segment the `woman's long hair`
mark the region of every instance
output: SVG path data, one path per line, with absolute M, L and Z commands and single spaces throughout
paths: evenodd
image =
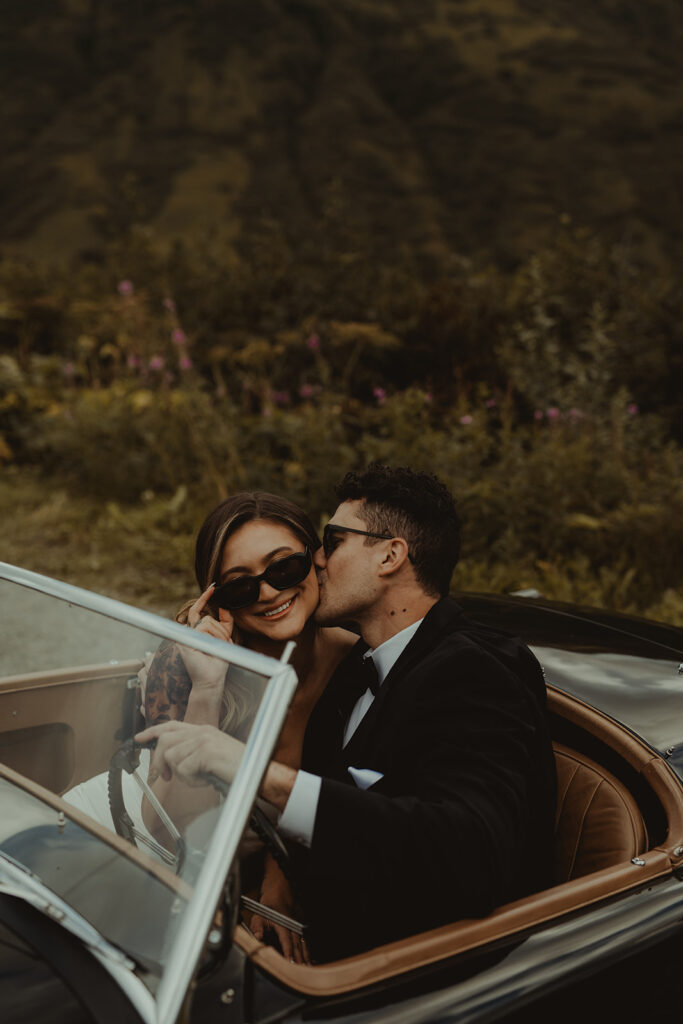
M 217 578 L 224 546 L 228 537 L 244 524 L 256 520 L 269 520 L 285 524 L 313 553 L 320 545 L 320 540 L 308 515 L 298 506 L 284 497 L 266 492 L 240 492 L 223 501 L 205 520 L 198 534 L 195 551 L 195 573 L 199 587 L 202 592 Z
M 201 593 L 218 577 L 224 547 L 228 537 L 246 523 L 258 520 L 272 521 L 286 525 L 313 553 L 320 545 L 320 539 L 308 515 L 298 506 L 286 498 L 267 492 L 239 492 L 226 499 L 208 515 L 198 533 L 195 549 L 195 574 Z M 233 732 L 249 714 L 253 703 L 253 698 L 246 686 L 234 679 L 229 687 L 224 688 L 222 713 L 219 727 L 223 730 Z M 194 600 L 190 600 L 180 609 L 176 616 L 178 622 L 187 623 L 188 611 Z M 234 637 L 239 643 L 245 638 Z

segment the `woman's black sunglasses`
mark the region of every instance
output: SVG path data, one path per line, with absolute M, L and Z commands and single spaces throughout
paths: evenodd
M 233 611 L 246 607 L 257 602 L 259 598 L 261 582 L 264 580 L 275 589 L 281 591 L 299 584 L 307 577 L 312 565 L 312 556 L 307 546 L 303 552 L 288 555 L 273 561 L 262 574 L 253 576 L 249 575 L 241 576 L 217 586 L 211 598 L 211 602 L 218 607 Z

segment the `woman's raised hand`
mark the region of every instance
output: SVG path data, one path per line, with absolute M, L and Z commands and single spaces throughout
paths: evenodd
M 219 702 L 222 696 L 227 664 L 221 660 L 183 645 L 180 649 L 187 670 L 192 680 L 192 689 L 196 700 L 199 690 Z M 218 639 L 231 643 L 234 622 L 230 613 L 222 612 L 220 621 L 207 613 L 206 609 L 214 590 L 212 583 L 191 606 L 188 612 L 187 625 L 199 632 L 203 632 Z
M 205 609 L 211 598 L 216 584 L 212 583 L 189 608 L 187 622 L 188 626 L 231 643 L 234 625 L 234 621 L 231 614 L 227 611 L 222 609 L 221 619 L 218 620 L 211 615 L 206 613 Z

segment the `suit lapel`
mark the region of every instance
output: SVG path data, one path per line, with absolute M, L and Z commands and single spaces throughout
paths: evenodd
M 434 647 L 443 633 L 453 631 L 459 620 L 464 625 L 466 621 L 458 605 L 450 597 L 445 597 L 436 602 L 428 612 L 414 636 L 396 661 L 383 683 L 380 693 L 385 689 L 385 684 L 394 682 L 397 677 L 403 676 Z
M 347 766 L 353 764 L 363 768 L 362 756 L 381 719 L 382 708 L 395 692 L 397 683 L 403 677 L 432 650 L 441 634 L 452 631 L 456 622 L 460 620 L 465 621 L 459 606 L 450 598 L 441 598 L 429 611 L 415 634 L 405 648 L 385 678 L 378 694 L 343 751 L 343 759 Z
M 344 726 L 350 712 L 348 694 L 353 688 L 358 661 L 369 646 L 360 639 L 336 670 L 311 714 L 305 734 L 301 768 L 323 776 L 348 779 L 347 766 L 372 767 L 364 764 L 364 752 L 380 726 L 382 709 L 396 688 L 396 684 L 434 647 L 442 633 L 453 631 L 459 621 L 466 622 L 456 602 L 449 598 L 442 598 L 430 609 L 414 636 L 391 668 L 371 706 L 346 746 L 342 748 Z
M 350 712 L 349 703 L 355 703 L 354 691 L 359 662 L 368 646 L 364 641 L 360 640 L 338 666 L 312 712 L 305 732 L 302 756 L 302 768 L 323 775 L 337 777 L 340 771 L 344 774 L 346 769 L 342 767 L 342 747 L 344 727 Z

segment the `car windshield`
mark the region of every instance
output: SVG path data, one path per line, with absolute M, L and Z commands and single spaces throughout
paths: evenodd
M 281 725 L 296 679 L 289 666 L 116 602 L 0 564 L 0 803 L 0 889 L 11 875 L 14 888 L 40 883 L 96 932 L 135 962 L 137 974 L 158 998 L 166 990 L 165 1015 L 172 1020 L 179 994 L 186 989 L 210 928 L 221 922 L 214 916 L 235 854 L 249 839 L 248 818 L 260 779 Z M 188 690 L 201 672 L 224 677 L 223 728 L 245 744 L 239 771 L 227 794 L 209 786 L 183 787 L 183 823 L 158 818 L 145 794 L 150 752 L 132 747 L 131 736 L 145 724 L 140 711 L 148 687 L 147 710 L 157 721 L 182 716 Z

